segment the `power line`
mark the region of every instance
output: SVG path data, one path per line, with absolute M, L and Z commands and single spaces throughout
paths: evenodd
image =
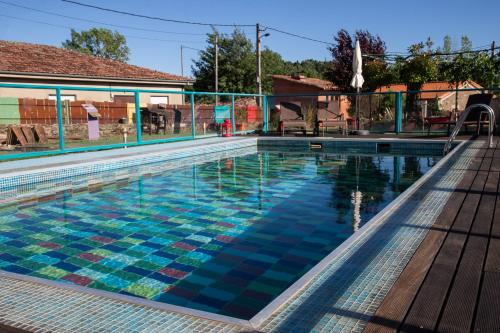
M 67 3 L 68 3 L 100 10 L 120 14 L 137 17 L 155 20 L 186 24 L 208 26 L 231 27 L 253 27 L 256 25 L 244 24 L 232 24 L 210 23 L 189 21 L 185 21 L 173 19 L 169 19 L 139 14 L 108 8 L 92 5 L 87 4 L 76 1 L 70 0 L 60 0 Z M 283 34 L 310 41 L 316 42 L 328 45 L 334 45 L 331 43 L 309 37 L 288 32 L 278 29 L 271 27 L 266 26 L 265 29 L 267 29 Z
M 170 19 L 133 13 L 129 12 L 112 9 L 98 6 L 92 5 L 70 0 L 60 0 L 67 3 L 71 3 L 77 5 L 96 9 L 109 12 L 131 16 L 149 19 L 154 20 L 193 25 L 230 27 L 234 26 L 241 27 L 252 27 L 255 25 L 245 24 L 225 24 L 209 23 L 189 21 L 178 20 L 174 19 Z
M 303 39 L 328 45 L 333 45 L 335 44 L 331 43 L 316 39 L 305 36 L 292 33 L 281 30 L 274 28 L 266 26 L 265 25 L 265 29 L 267 29 L 280 33 L 291 36 Z
M 46 25 L 69 30 L 73 29 L 73 27 L 62 25 L 45 22 L 34 20 L 17 17 L 13 16 L 0 14 L 0 17 L 2 17 L 23 21 L 32 22 L 34 23 Z M 196 41 L 174 40 L 170 40 L 154 38 L 130 35 L 123 35 L 127 38 L 135 39 L 139 39 L 153 41 L 167 42 L 176 43 L 206 43 L 203 41 Z
M 181 45 L 183 48 L 197 51 L 203 51 L 203 50 L 196 48 L 191 47 L 183 45 Z
M 143 28 L 135 27 L 123 25 L 119 25 L 107 23 L 76 17 L 42 10 L 13 3 L 5 1 L 0 0 L 0 4 L 1 3 L 11 6 L 25 9 L 45 14 L 53 16 L 66 18 L 91 23 L 120 28 L 135 30 L 142 31 L 154 32 L 167 34 L 190 35 L 205 35 L 207 34 L 197 33 L 177 32 Z

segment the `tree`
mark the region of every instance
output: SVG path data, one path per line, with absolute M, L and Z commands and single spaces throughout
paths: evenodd
M 254 93 L 256 88 L 255 81 L 255 57 L 252 43 L 241 30 L 237 29 L 231 35 L 221 34 L 218 35 L 219 54 L 218 56 L 219 92 L 227 92 Z M 200 58 L 193 63 L 192 70 L 196 80 L 194 85 L 194 89 L 200 91 L 215 91 L 215 42 L 215 32 L 207 35 L 208 48 L 200 52 Z
M 409 90 L 420 90 L 423 84 L 427 82 L 436 80 L 438 75 L 438 64 L 436 60 L 432 55 L 432 42 L 429 38 L 425 44 L 422 42 L 411 45 L 408 49 L 411 56 L 410 59 L 403 63 L 400 70 L 400 77 L 403 82 L 407 84 Z
M 266 48 L 261 52 L 262 80 L 262 90 L 264 94 L 271 94 L 273 90 L 273 86 L 272 75 L 279 74 L 286 74 L 286 65 L 280 54 L 269 49 L 270 48 Z
M 450 36 L 448 35 L 446 35 L 443 39 L 443 46 L 442 53 L 451 53 L 452 51 L 452 40 Z
M 361 51 L 363 55 L 370 55 L 370 57 L 364 57 L 363 62 L 363 70 L 371 66 L 370 64 L 376 60 L 378 56 L 382 56 L 385 54 L 386 46 L 384 41 L 378 36 L 373 35 L 369 32 L 365 30 L 358 30 L 352 37 L 346 30 L 341 29 L 334 38 L 336 45 L 329 48 L 333 59 L 331 68 L 327 77 L 343 91 L 351 91 L 354 89 L 349 85 L 353 75 L 352 62 L 354 47 L 353 38 L 359 40 Z M 385 69 L 385 63 L 379 60 L 377 61 L 380 62 L 371 69 L 377 68 L 377 70 Z M 367 82 L 365 90 L 373 88 L 374 83 Z
M 311 59 L 305 59 L 307 60 L 293 62 L 289 61 L 285 61 L 285 69 L 284 74 L 289 75 L 303 75 L 307 77 L 311 77 L 323 79 L 328 79 L 327 77 L 331 66 L 331 62 L 326 61 L 322 61 Z
M 407 60 L 402 64 L 400 72 L 400 77 L 407 86 L 408 90 L 412 90 L 416 91 L 421 90 L 423 84 L 427 82 L 437 80 L 438 74 L 438 63 L 436 58 L 432 56 L 432 42 L 429 37 L 425 43 L 422 42 L 411 45 L 408 49 L 411 56 L 409 60 Z M 407 94 L 406 104 L 407 102 L 407 112 L 412 113 L 414 109 L 417 98 L 416 94 Z
M 129 55 L 130 51 L 127 45 L 125 37 L 118 32 L 103 28 L 91 28 L 90 30 L 78 32 L 72 29 L 71 32 L 71 38 L 63 42 L 62 46 L 67 49 L 77 51 L 86 54 L 109 59 L 125 62 L 129 59 Z
M 255 76 L 255 49 L 250 39 L 240 30 L 236 29 L 231 35 L 219 34 L 219 92 L 228 92 L 255 93 L 256 89 Z M 280 54 L 265 47 L 261 53 L 261 63 L 262 89 L 264 94 L 271 94 L 273 89 L 272 76 L 276 74 L 289 75 L 303 75 L 322 78 L 329 64 L 325 62 L 310 59 L 299 62 L 284 61 Z M 210 33 L 207 39 L 209 45 L 206 49 L 200 52 L 200 58 L 193 63 L 192 70 L 196 79 L 194 89 L 200 91 L 214 91 L 215 67 L 215 33 Z
M 461 38 L 461 47 L 460 51 L 463 52 L 467 52 L 472 50 L 472 43 L 468 36 L 464 35 Z

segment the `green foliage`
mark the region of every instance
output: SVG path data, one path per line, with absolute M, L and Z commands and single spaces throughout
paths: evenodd
M 252 41 L 240 30 L 236 29 L 231 35 L 219 34 L 219 72 L 219 92 L 233 92 L 256 93 L 256 58 Z M 272 75 L 278 74 L 285 75 L 299 74 L 311 77 L 323 78 L 330 63 L 310 59 L 295 63 L 283 60 L 280 54 L 265 47 L 261 52 L 261 65 L 262 87 L 263 93 L 272 94 Z M 215 33 L 210 33 L 207 40 L 209 45 L 205 50 L 200 52 L 200 58 L 193 63 L 192 70 L 196 80 L 193 88 L 198 91 L 215 91 Z
M 218 35 L 218 41 L 219 51 L 218 58 L 219 92 L 227 92 L 254 93 L 256 89 L 255 82 L 255 56 L 253 52 L 253 45 L 249 38 L 240 30 L 236 29 L 231 35 L 221 34 Z M 215 33 L 209 33 L 207 40 L 209 46 L 204 50 L 200 52 L 200 58 L 192 65 L 192 70 L 196 80 L 193 88 L 198 91 L 215 91 Z
M 273 88 L 272 75 L 278 74 L 282 74 L 286 73 L 286 69 L 285 62 L 282 58 L 280 54 L 269 49 L 270 48 L 265 48 L 261 53 L 261 67 L 262 83 L 262 87 L 263 93 L 268 94 L 272 94 Z
M 425 44 L 421 42 L 416 44 L 411 45 L 408 49 L 411 55 L 410 59 L 401 64 L 399 75 L 403 83 L 406 83 L 410 90 L 420 90 L 422 86 L 425 82 L 433 81 L 437 80 L 438 74 L 438 63 L 435 57 L 431 56 L 433 44 L 429 37 Z
M 393 82 L 393 73 L 390 71 L 385 63 L 379 60 L 375 60 L 365 64 L 363 71 L 363 76 L 365 80 L 364 86 L 365 90 L 372 91 L 376 90 L 378 87 L 383 86 L 389 83 Z
M 285 67 L 284 70 L 284 74 L 293 76 L 296 75 L 302 75 L 308 77 L 318 78 L 323 79 L 327 79 L 328 73 L 331 66 L 331 62 L 326 61 L 322 61 L 311 59 L 306 59 L 306 60 L 294 62 L 286 61 L 284 63 Z
M 78 32 L 72 29 L 71 32 L 71 38 L 63 42 L 62 46 L 67 49 L 77 51 L 86 54 L 109 59 L 125 62 L 129 59 L 129 54 L 130 52 L 124 36 L 118 32 L 103 28 L 91 28 L 90 30 Z
M 471 51 L 472 49 L 472 43 L 468 36 L 464 35 L 461 38 L 461 47 L 460 51 L 464 52 Z
M 446 80 L 452 83 L 456 86 L 461 82 L 468 80 L 472 80 L 486 87 L 493 86 L 498 75 L 499 69 L 498 63 L 487 54 L 485 53 L 475 53 L 468 56 L 461 54 L 454 57 L 453 60 L 443 65 L 443 72 Z
M 218 37 L 219 53 L 218 57 L 219 89 L 220 92 L 234 92 L 251 93 L 255 92 L 255 59 L 252 49 L 253 47 L 251 42 L 241 30 L 236 29 L 231 35 L 219 34 Z M 215 91 L 215 32 L 208 35 L 207 41 L 209 45 L 205 50 L 201 51 L 199 60 L 195 61 L 192 70 L 196 79 L 194 89 L 198 91 Z
M 450 36 L 448 35 L 446 35 L 443 39 L 443 46 L 442 53 L 451 53 L 452 51 L 452 41 Z

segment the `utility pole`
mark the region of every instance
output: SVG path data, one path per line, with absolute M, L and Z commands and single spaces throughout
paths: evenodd
M 215 50 L 215 92 L 218 93 L 218 51 L 218 34 L 217 30 L 213 27 L 212 27 L 214 31 L 215 35 L 215 46 L 214 44 Z M 215 104 L 218 105 L 219 101 L 219 97 L 220 96 L 216 95 L 215 100 Z
M 183 45 L 181 45 L 180 48 L 181 65 L 181 76 L 184 76 L 183 71 Z
M 492 41 L 491 46 L 491 58 L 494 58 L 495 52 L 495 41 Z
M 257 23 L 256 26 L 256 80 L 257 94 L 261 94 L 262 93 L 261 72 L 261 31 L 259 23 Z M 261 103 L 261 99 L 260 95 L 257 99 L 257 103 L 260 107 Z

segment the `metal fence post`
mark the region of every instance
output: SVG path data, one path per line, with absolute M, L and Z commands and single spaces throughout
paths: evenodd
M 236 129 L 235 114 L 235 97 L 234 95 L 235 94 L 231 95 L 231 108 L 232 112 L 231 116 L 232 120 L 232 134 L 234 134 Z
M 263 110 L 263 127 L 264 133 L 267 133 L 268 131 L 268 96 L 266 95 L 264 96 L 263 97 L 263 102 L 262 106 Z
M 65 152 L 64 139 L 64 132 L 63 121 L 62 106 L 61 95 L 61 91 L 59 87 L 57 87 L 56 90 L 56 108 L 57 118 L 58 128 L 59 148 L 61 152 Z
M 136 124 L 136 129 L 137 143 L 142 143 L 142 126 L 141 122 L 140 105 L 140 99 L 139 92 L 137 89 L 134 93 L 135 108 Z
M 194 93 L 192 93 L 190 94 L 191 112 L 192 130 L 192 137 L 194 140 L 196 136 L 196 132 L 195 115 L 195 104 Z
M 395 133 L 397 134 L 401 133 L 402 129 L 402 93 L 400 92 L 396 92 L 395 99 Z

